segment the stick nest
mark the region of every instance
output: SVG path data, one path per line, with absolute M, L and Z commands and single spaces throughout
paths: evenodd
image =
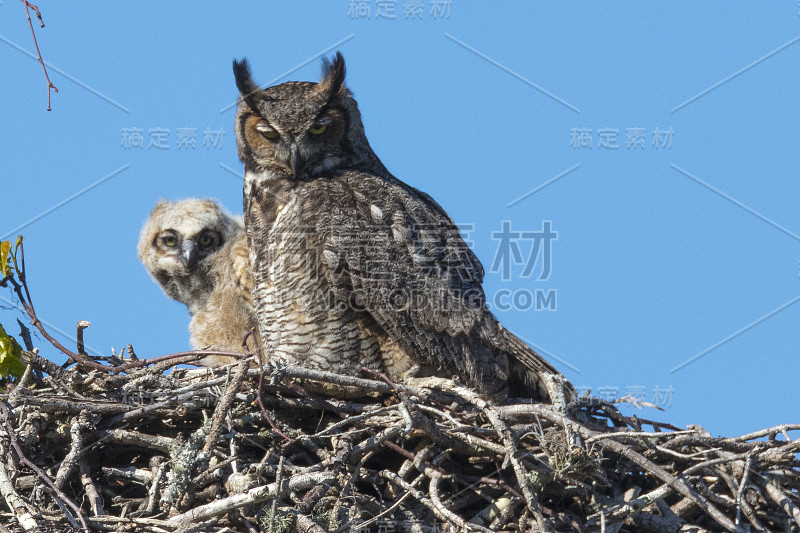
M 371 374 L 368 379 L 324 373 L 296 367 L 252 369 L 244 361 L 216 371 L 177 369 L 176 364 L 199 357 L 191 354 L 117 373 L 79 365 L 65 371 L 26 351 L 29 369 L 22 381 L 0 396 L 0 492 L 8 507 L 0 521 L 13 531 L 256 532 L 308 532 L 567 531 L 571 532 L 800 531 L 800 440 L 789 437 L 800 425 L 786 425 L 734 438 L 714 438 L 699 427 L 681 431 L 673 426 L 621 415 L 612 404 L 586 397 L 563 409 L 516 399 L 497 406 L 450 380 L 429 377 L 401 387 Z M 344 400 L 328 392 L 348 390 Z

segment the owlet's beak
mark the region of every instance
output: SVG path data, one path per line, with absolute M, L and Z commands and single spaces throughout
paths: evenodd
M 196 250 L 194 242 L 190 240 L 186 240 L 188 241 L 184 241 L 181 247 L 181 261 L 185 267 L 189 267 L 193 266 L 196 261 Z

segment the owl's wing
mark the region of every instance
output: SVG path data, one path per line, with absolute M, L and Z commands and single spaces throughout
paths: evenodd
M 323 235 L 323 264 L 327 281 L 338 299 L 370 315 L 390 337 L 423 362 L 465 377 L 485 393 L 501 394 L 506 390 L 509 373 L 507 357 L 521 347 L 513 344 L 511 336 L 487 309 L 482 284 L 484 272 L 478 259 L 463 239 L 458 228 L 440 206 L 429 196 L 395 179 L 354 172 L 348 172 L 326 184 L 327 198 L 326 207 L 318 220 L 317 235 Z M 557 372 L 528 347 L 520 361 L 534 370 Z

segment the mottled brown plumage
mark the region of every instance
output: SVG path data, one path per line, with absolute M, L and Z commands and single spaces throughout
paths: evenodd
M 245 166 L 245 224 L 250 246 L 255 283 L 254 297 L 261 333 L 273 362 L 304 364 L 315 368 L 357 374 L 363 366 L 387 372 L 394 380 L 415 364 L 433 368 L 439 375 L 456 375 L 482 392 L 496 398 L 506 397 L 510 383 L 516 394 L 525 389 L 534 397 L 547 398 L 541 376 L 558 372 L 520 340 L 504 329 L 487 309 L 482 286 L 483 268 L 447 214 L 431 197 L 393 177 L 370 148 L 356 102 L 344 84 L 345 64 L 339 53 L 332 63 L 324 63 L 321 83 L 290 82 L 260 90 L 252 80 L 247 62 L 234 62 L 234 71 L 241 96 L 236 119 L 238 153 Z
M 177 202 L 159 201 L 143 227 L 138 246 L 138 255 L 146 269 L 169 297 L 186 305 L 191 316 L 189 327 L 191 344 L 196 350 L 209 347 L 242 351 L 242 341 L 246 333 L 257 325 L 252 297 L 252 279 L 247 241 L 241 221 L 229 215 L 214 200 L 188 199 Z M 233 362 L 232 358 L 221 356 L 208 356 L 201 362 L 206 366 L 217 366 Z

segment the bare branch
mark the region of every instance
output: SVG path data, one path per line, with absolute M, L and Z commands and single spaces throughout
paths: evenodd
M 51 89 L 58 93 L 57 87 L 51 82 L 44 62 L 40 52 L 30 13 L 30 9 L 33 9 L 40 23 L 40 28 L 44 28 L 44 23 L 40 12 L 37 6 L 31 3 L 27 0 L 20 0 L 25 5 L 26 15 L 30 28 L 37 54 L 37 57 L 43 69 L 47 84 L 48 97 L 47 106 L 47 111 L 51 111 Z

